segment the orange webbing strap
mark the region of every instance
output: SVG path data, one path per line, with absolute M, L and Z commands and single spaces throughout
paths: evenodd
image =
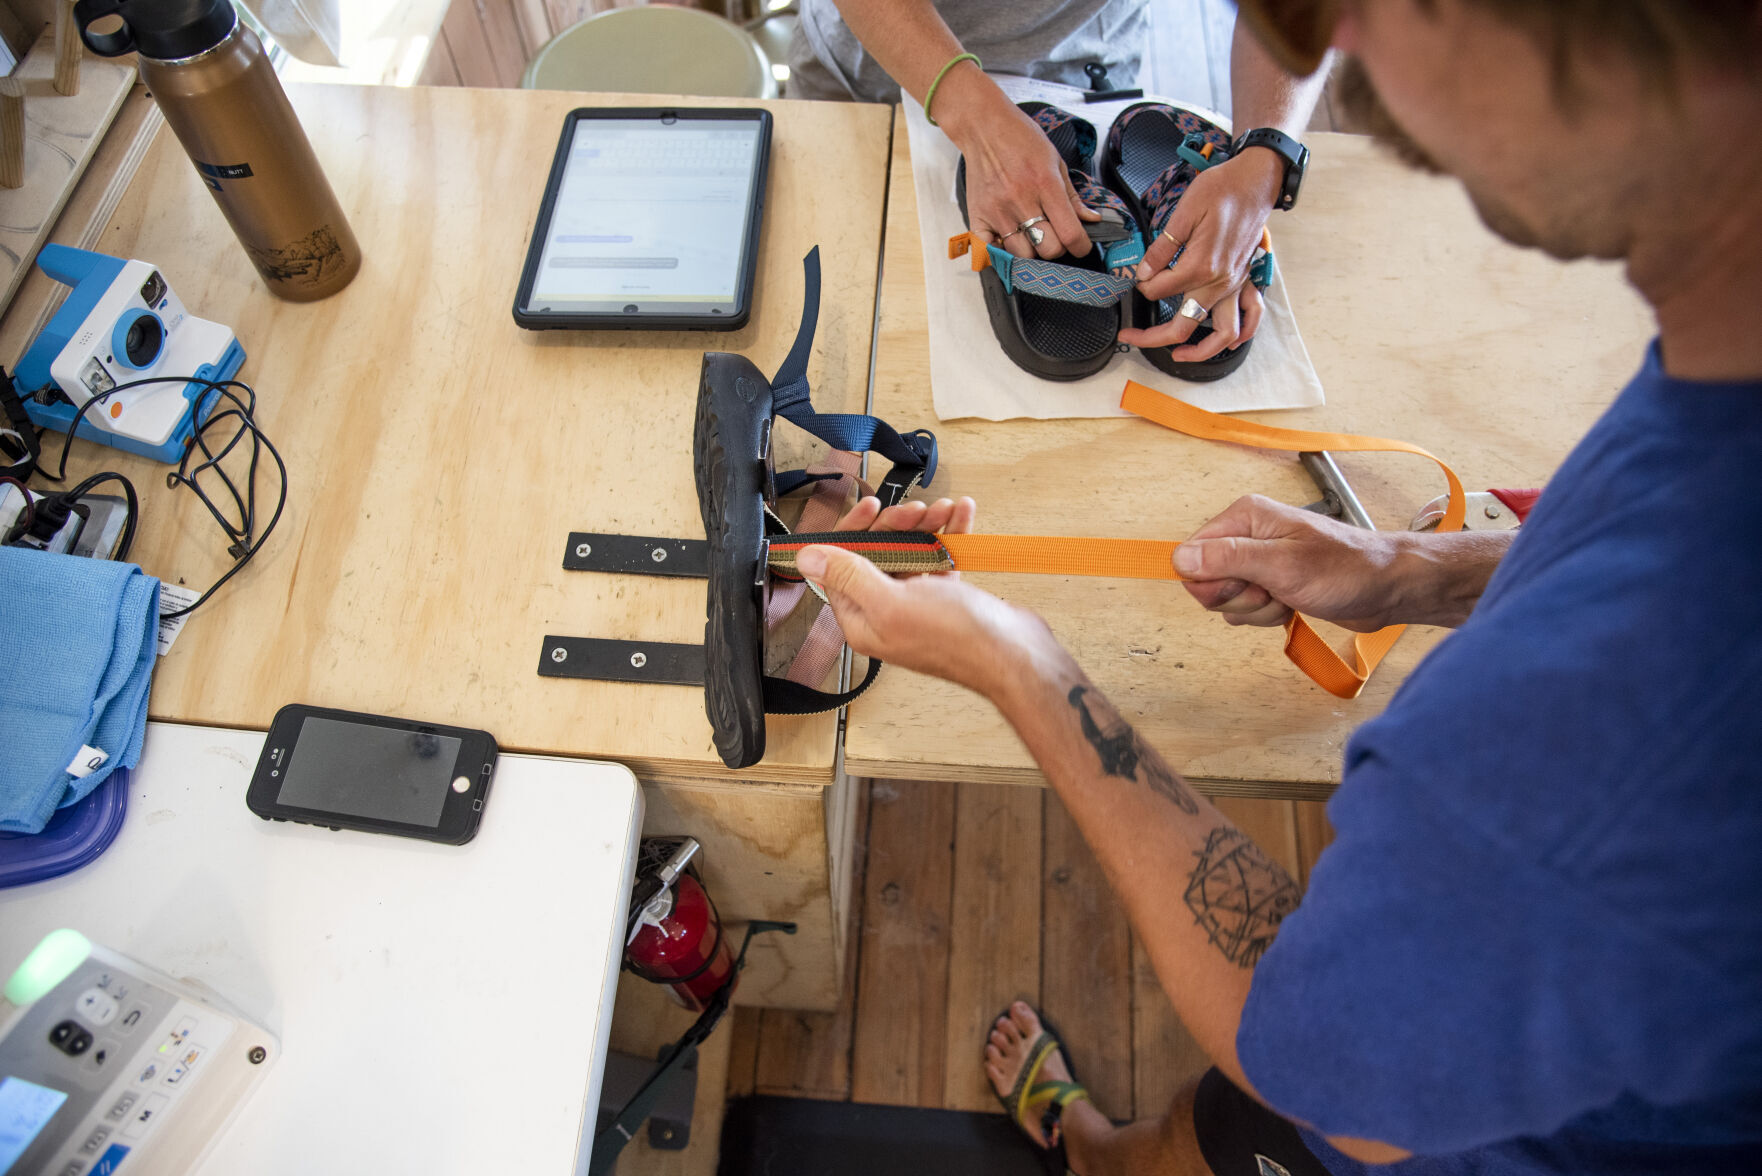
M 1152 540 L 1005 535 L 942 534 L 937 537 L 953 559 L 956 570 L 982 572 L 1024 572 L 1143 579 L 1181 580 L 1171 562 L 1176 543 Z
M 1422 448 L 1399 441 L 1346 434 L 1285 429 L 1232 418 L 1203 410 L 1128 380 L 1120 407 L 1153 422 L 1196 438 L 1230 442 L 1258 448 L 1297 452 L 1320 451 L 1372 451 L 1412 453 L 1433 460 L 1445 474 L 1451 498 L 1437 530 L 1444 532 L 1460 530 L 1467 506 L 1461 482 L 1447 464 Z M 1356 697 L 1373 671 L 1405 628 L 1398 625 L 1353 638 L 1353 661 L 1350 665 L 1295 612 L 1287 623 L 1286 656 L 1323 689 L 1343 699 Z

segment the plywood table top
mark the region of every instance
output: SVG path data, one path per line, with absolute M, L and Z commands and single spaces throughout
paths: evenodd
M 1294 212 L 1273 217 L 1275 248 L 1302 332 L 1328 396 L 1322 408 L 1249 415 L 1268 424 L 1401 438 L 1449 460 L 1470 490 L 1541 485 L 1638 366 L 1653 328 L 1649 313 L 1615 267 L 1586 263 L 1567 266 L 1502 244 L 1483 228 L 1455 182 L 1408 172 L 1361 137 L 1316 133 L 1302 198 Z M 1201 610 L 1176 584 L 1024 575 L 985 575 L 977 583 L 1039 612 L 1139 731 L 1205 792 L 1320 799 L 1338 783 L 1343 746 L 1354 727 L 1381 711 L 1402 679 L 1444 633 L 1410 629 L 1357 701 L 1339 701 L 1304 679 L 1282 656 L 1282 630 L 1235 629 Z M 1246 492 L 1304 505 L 1320 497 L 1293 456 L 1196 441 L 1137 419 L 937 423 L 931 404 L 922 263 L 909 151 L 901 121 L 895 133 L 873 410 L 899 428 L 932 427 L 939 437 L 942 465 L 930 495 L 974 495 L 980 531 L 1180 539 Z M 890 667 L 849 712 L 845 762 L 854 774 L 922 779 L 978 779 L 1034 783 L 1041 779 L 1020 741 L 987 703 L 957 688 Z M 1338 460 L 1380 527 L 1400 527 L 1445 486 L 1432 464 L 1407 456 L 1341 455 Z M 1179 397 L 1181 382 L 1164 377 L 1157 389 Z
M 754 312 L 748 326 L 734 333 L 530 332 L 517 328 L 509 312 L 562 119 L 575 106 L 714 102 L 545 92 L 292 86 L 293 100 L 364 249 L 364 269 L 345 291 L 315 304 L 282 303 L 266 291 L 171 133 L 159 135 L 98 248 L 158 264 L 192 313 L 232 325 L 249 355 L 241 376 L 258 390 L 261 423 L 291 468 L 289 508 L 271 541 L 252 563 L 194 615 L 158 669 L 149 708 L 154 719 L 263 729 L 281 704 L 297 701 L 488 728 L 506 750 L 616 758 L 652 779 L 741 779 L 820 786 L 833 778 L 835 716 L 772 719 L 764 764 L 736 776 L 715 756 L 699 690 L 540 678 L 536 670 L 545 634 L 701 642 L 705 592 L 702 582 L 564 572 L 560 562 L 570 529 L 701 538 L 689 440 L 703 350 L 740 351 L 772 371 L 788 351 L 800 314 L 803 254 L 818 243 L 827 275 L 811 374 L 823 410 L 860 411 L 866 397 L 889 148 L 890 110 L 852 104 L 766 103 L 776 119 Z M 142 519 L 133 557 L 152 575 L 204 588 L 228 565 L 221 534 L 188 490 L 167 490 L 163 466 L 79 442 L 71 470 L 122 469 L 142 492 Z M 15 305 L 0 333 L 0 356 L 15 359 L 38 307 Z

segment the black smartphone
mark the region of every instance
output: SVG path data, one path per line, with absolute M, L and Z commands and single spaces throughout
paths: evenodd
M 249 786 L 247 806 L 261 818 L 414 837 L 449 844 L 464 844 L 474 837 L 490 790 L 498 749 L 488 732 L 360 713 L 292 704 L 278 710 Z
M 731 330 L 744 326 L 750 315 L 772 126 L 768 110 L 740 108 L 585 108 L 572 111 L 566 118 L 528 250 L 513 309 L 514 321 L 525 328 Z

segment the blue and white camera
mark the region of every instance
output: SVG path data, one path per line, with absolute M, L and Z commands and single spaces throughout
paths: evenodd
M 230 379 L 241 368 L 246 355 L 229 327 L 189 315 L 155 266 L 49 243 L 42 248 L 36 263 L 49 276 L 72 287 L 64 303 L 19 362 L 14 381 L 29 416 L 36 425 L 65 432 L 77 422 L 76 436 L 173 464 L 180 460 L 201 416 L 206 417 L 219 399 L 208 382 Z

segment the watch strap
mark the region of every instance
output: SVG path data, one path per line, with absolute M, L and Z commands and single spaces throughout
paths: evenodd
M 1274 204 L 1275 209 L 1288 210 L 1294 207 L 1307 165 L 1309 153 L 1307 148 L 1297 139 L 1269 126 L 1248 130 L 1235 143 L 1231 154 L 1238 154 L 1247 147 L 1265 147 L 1281 157 L 1285 163 L 1285 172 L 1280 193 Z

